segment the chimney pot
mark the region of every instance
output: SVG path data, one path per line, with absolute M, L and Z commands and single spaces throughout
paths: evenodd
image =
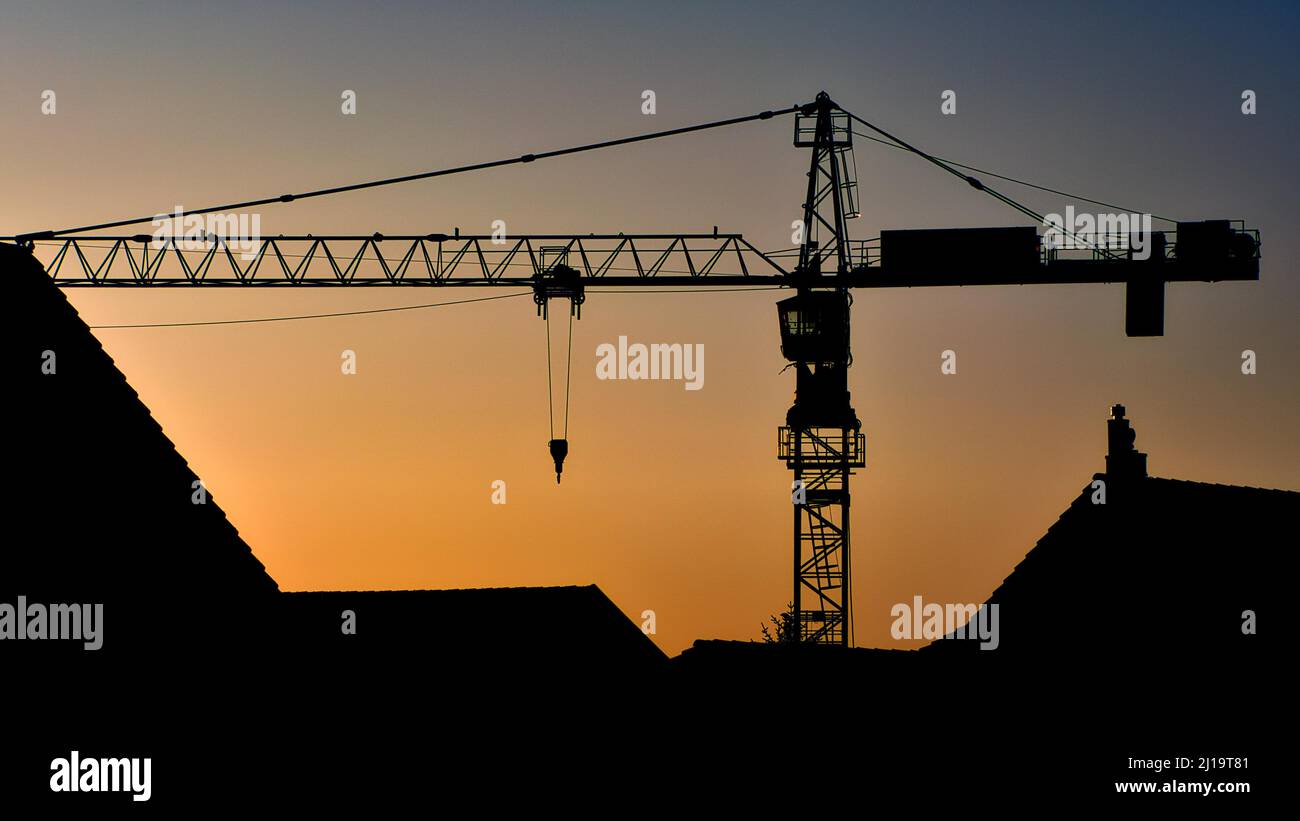
M 1136 451 L 1135 444 L 1136 432 L 1132 429 L 1130 421 L 1125 418 L 1125 407 L 1121 404 L 1114 404 L 1111 409 L 1111 418 L 1107 420 L 1108 436 L 1108 453 L 1106 457 L 1106 475 L 1113 480 L 1143 478 L 1147 476 L 1147 454 Z

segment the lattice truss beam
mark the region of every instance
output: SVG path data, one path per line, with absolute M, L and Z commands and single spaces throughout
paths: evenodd
M 213 235 L 202 240 L 156 239 L 145 234 L 126 237 L 77 236 L 37 242 L 35 248 L 53 279 L 61 286 L 155 285 L 160 286 L 516 285 L 529 286 L 559 263 L 576 269 L 582 278 L 606 284 L 672 285 L 708 284 L 752 285 L 781 281 L 787 274 L 775 257 L 758 250 L 739 234 L 701 234 L 531 235 L 503 238 L 490 235 L 322 236 L 279 236 L 253 240 Z
M 795 599 L 793 603 L 799 638 L 802 642 L 846 644 L 850 603 L 848 518 L 850 509 L 849 480 L 854 468 L 865 467 L 865 436 L 853 430 L 818 428 L 795 429 L 786 427 L 780 431 L 778 455 L 793 470 L 798 494 L 795 500 Z

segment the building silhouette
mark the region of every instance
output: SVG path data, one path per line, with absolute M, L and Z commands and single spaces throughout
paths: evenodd
M 574 716 L 584 716 L 582 739 L 628 737 L 668 744 L 681 729 L 755 698 L 754 720 L 775 727 L 805 702 L 777 700 L 785 692 L 801 694 L 830 728 L 846 733 L 845 707 L 826 703 L 825 681 L 872 713 L 872 734 L 972 709 L 996 716 L 1056 715 L 1051 732 L 1079 732 L 1101 710 L 1146 724 L 1161 716 L 1161 738 L 1175 739 L 1184 719 L 1207 740 L 1231 725 L 1264 726 L 1262 693 L 1282 680 L 1262 636 L 1282 630 L 1276 587 L 1287 575 L 1289 537 L 1300 513 L 1300 493 L 1152 477 L 1123 407 L 1113 408 L 1104 471 L 1095 475 L 984 604 L 999 607 L 999 648 L 983 652 L 976 641 L 947 638 L 915 651 L 702 640 L 671 661 L 596 586 L 467 590 L 282 592 L 79 316 L 29 252 L 0 243 L 0 292 L 12 310 L 3 330 L 11 390 L 3 404 L 7 457 L 0 503 L 11 530 L 0 556 L 0 602 L 103 603 L 105 643 L 93 653 L 74 641 L 0 641 L 0 663 L 42 707 L 29 711 L 28 746 L 6 751 L 14 780 L 41 785 L 49 759 L 107 737 L 115 755 L 171 749 L 207 763 L 195 773 L 173 773 L 155 795 L 226 785 L 330 789 L 307 750 L 357 757 L 381 775 L 398 766 L 393 753 L 419 725 L 421 745 L 443 732 L 467 750 L 445 774 L 500 764 L 502 731 L 528 751 L 528 767 L 560 766 L 547 755 L 575 738 Z M 1211 693 L 1242 693 L 1240 709 L 1228 715 L 1197 712 Z M 656 727 L 631 722 L 637 710 L 673 716 Z M 986 741 L 1000 734 L 993 721 L 961 733 Z M 243 775 L 220 775 L 233 754 Z M 1257 635 L 1242 629 L 1248 610 L 1258 622 Z

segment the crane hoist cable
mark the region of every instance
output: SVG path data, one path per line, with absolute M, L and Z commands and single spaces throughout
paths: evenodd
M 564 375 L 564 410 L 562 436 L 557 438 L 555 434 L 554 394 L 552 368 L 552 351 L 549 310 L 544 318 L 546 326 L 547 384 L 548 408 L 550 424 L 550 439 L 548 443 L 549 452 L 555 464 L 557 485 L 561 480 L 564 461 L 568 453 L 568 443 L 567 438 L 569 418 L 570 397 L 574 307 L 571 302 L 568 314 L 567 333 L 568 337 Z

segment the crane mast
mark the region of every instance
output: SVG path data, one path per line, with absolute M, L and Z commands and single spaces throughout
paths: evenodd
M 797 642 L 846 645 L 851 641 L 850 476 L 855 468 L 865 468 L 865 438 L 849 397 L 847 373 L 850 362 L 850 295 L 843 282 L 851 270 L 846 221 L 857 215 L 855 170 L 850 122 L 822 92 L 810 111 L 796 114 L 794 145 L 812 149 L 804 204 L 799 262 L 792 276 L 797 295 L 778 303 L 782 352 L 796 373 L 795 400 L 778 432 L 778 456 L 794 474 L 791 491 L 793 510 L 793 585 L 788 638 Z M 835 275 L 823 277 L 826 267 Z

